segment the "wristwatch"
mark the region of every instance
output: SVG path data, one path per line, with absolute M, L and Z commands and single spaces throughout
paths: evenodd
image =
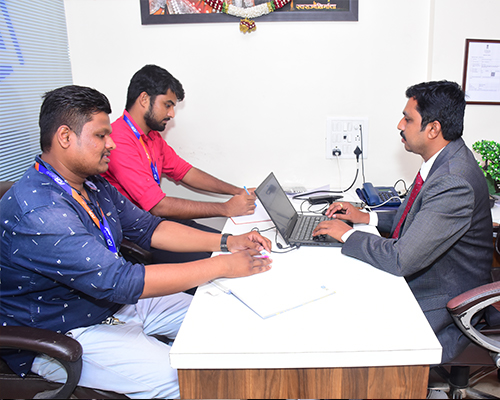
M 227 240 L 229 236 L 233 236 L 232 235 L 228 233 L 224 233 L 221 238 L 220 246 L 221 252 L 229 252 L 227 245 Z

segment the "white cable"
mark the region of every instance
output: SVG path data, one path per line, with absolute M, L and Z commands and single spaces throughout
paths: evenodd
M 338 154 L 336 154 L 337 163 L 338 167 L 339 175 L 339 186 L 337 187 L 341 188 L 343 187 L 342 184 L 342 180 L 340 164 L 340 158 Z
M 402 204 L 401 198 L 398 196 L 393 196 L 391 197 L 385 201 L 378 205 L 371 206 L 367 205 L 366 208 L 367 208 L 371 211 L 372 209 L 384 206 L 387 203 L 393 199 L 399 199 Z

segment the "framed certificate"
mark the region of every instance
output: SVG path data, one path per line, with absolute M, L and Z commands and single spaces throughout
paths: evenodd
M 466 100 L 468 104 L 479 104 L 500 105 L 500 40 L 492 40 L 466 39 L 465 56 L 463 78 L 463 88 L 466 94 Z

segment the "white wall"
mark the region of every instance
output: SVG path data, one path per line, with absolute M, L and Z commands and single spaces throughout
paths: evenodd
M 420 157 L 405 152 L 396 128 L 406 101 L 404 91 L 410 85 L 432 79 L 462 80 L 463 56 L 466 38 L 500 39 L 500 2 L 496 0 L 475 0 L 473 8 L 468 0 L 359 0 L 359 22 L 261 22 L 257 19 L 257 31 L 246 35 L 239 33 L 238 18 L 232 23 L 141 26 L 139 0 L 65 0 L 74 83 L 94 87 L 109 96 L 113 108 L 112 121 L 120 116 L 124 106 L 127 86 L 132 74 L 148 62 L 163 66 L 181 81 L 186 92 L 186 99 L 178 105 L 176 118 L 168 124 L 166 138 L 179 154 L 195 165 L 218 177 L 238 185 L 256 186 L 272 170 L 284 185 L 304 185 L 311 188 L 328 184 L 334 189 L 348 187 L 355 174 L 355 160 L 340 160 L 340 171 L 337 161 L 325 159 L 325 142 L 326 120 L 328 116 L 368 117 L 369 123 L 369 157 L 365 162 L 365 178 L 377 185 L 390 185 L 402 177 L 410 184 L 421 162 Z M 465 139 L 469 145 L 480 139 L 499 139 L 498 106 L 467 106 Z M 163 187 L 172 193 L 194 198 L 193 194 L 164 180 Z
M 465 39 L 500 39 L 500 0 L 478 0 L 471 2 L 464 0 L 432 0 L 435 4 L 435 20 L 434 39 L 430 50 L 432 55 L 430 66 L 430 79 L 448 79 L 462 83 L 464 62 Z M 500 106 L 468 105 L 466 109 L 464 139 L 470 148 L 475 141 L 482 139 L 500 141 L 500 124 L 498 123 L 500 115 Z

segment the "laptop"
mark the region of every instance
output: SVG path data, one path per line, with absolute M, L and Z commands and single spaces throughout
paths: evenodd
M 312 232 L 315 226 L 322 221 L 330 219 L 323 215 L 306 215 L 297 213 L 294 207 L 273 173 L 271 172 L 267 178 L 263 181 L 255 191 L 258 198 L 269 215 L 286 244 L 290 246 L 316 246 L 339 247 L 343 244 L 327 234 L 312 238 Z

